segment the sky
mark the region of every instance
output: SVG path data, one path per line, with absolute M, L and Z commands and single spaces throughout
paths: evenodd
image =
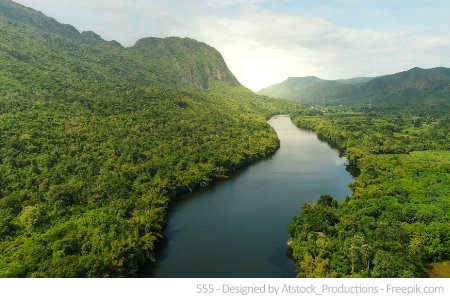
M 170 1 L 152 0 L 15 0 L 17 2 L 40 11 L 62 23 L 71 24 L 81 31 L 92 30 L 107 40 L 116 40 L 125 46 L 131 46 L 139 39 L 145 37 L 165 37 L 170 36 L 189 37 L 208 44 L 220 51 L 230 69 L 242 84 L 255 91 L 280 82 L 290 77 L 315 76 L 325 79 L 341 79 L 365 76 L 375 76 L 395 73 L 417 67 L 428 68 L 440 66 L 450 67 L 450 1 L 414 0 L 405 1 L 395 0 L 323 0 L 175 0 Z

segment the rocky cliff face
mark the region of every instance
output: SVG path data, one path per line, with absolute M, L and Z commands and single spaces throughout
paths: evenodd
M 138 41 L 134 46 L 129 50 L 143 56 L 149 60 L 159 60 L 164 62 L 169 69 L 174 69 L 175 73 L 178 73 L 179 79 L 182 82 L 194 85 L 201 88 L 208 88 L 208 81 L 225 81 L 232 85 L 236 85 L 240 84 L 229 70 L 221 54 L 214 48 L 198 41 L 188 38 L 169 37 L 164 39 L 158 38 L 145 38 Z

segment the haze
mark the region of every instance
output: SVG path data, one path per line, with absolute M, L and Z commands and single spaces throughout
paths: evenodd
M 92 30 L 108 40 L 114 39 L 126 46 L 131 46 L 140 38 L 148 36 L 164 37 L 169 36 L 190 37 L 211 45 L 221 52 L 231 70 L 242 84 L 255 91 L 282 81 L 288 77 L 313 75 L 326 79 L 373 76 L 398 72 L 418 66 L 424 68 L 450 65 L 450 34 L 448 30 L 450 23 L 450 1 L 368 1 L 338 0 L 320 1 L 208 0 L 171 1 L 117 0 L 18 0 L 21 4 L 31 7 L 56 18 L 59 22 L 73 24 L 79 31 Z

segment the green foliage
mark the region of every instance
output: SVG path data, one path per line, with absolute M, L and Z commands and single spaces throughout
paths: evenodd
M 146 86 L 155 84 L 178 88 L 182 84 L 206 89 L 210 81 L 223 81 L 232 86 L 239 86 L 238 81 L 228 69 L 220 53 L 210 46 L 188 38 L 169 37 L 164 39 L 158 38 L 145 38 L 140 40 L 132 47 L 126 48 L 115 42 L 107 42 L 93 32 L 79 33 L 73 26 L 60 24 L 53 19 L 31 9 L 27 8 L 8 0 L 0 0 L 0 78 L 2 82 L 0 93 L 6 96 L 12 96 L 17 92 L 27 92 L 34 94 L 52 93 L 65 97 L 75 92 L 85 93 L 86 89 L 99 90 L 119 89 L 125 91 L 130 86 Z
M 117 44 L 104 41 L 93 33 L 78 33 L 73 27 L 62 25 L 43 15 L 7 0 L 0 0 L 0 257 L 0 277 L 102 277 L 135 276 L 140 263 L 154 260 L 157 243 L 161 239 L 169 204 L 178 194 L 194 190 L 226 176 L 253 161 L 271 155 L 280 146 L 276 133 L 265 121 L 270 115 L 292 111 L 299 106 L 289 102 L 256 95 L 241 86 L 227 68 L 220 54 L 211 47 L 190 39 L 143 39 L 132 48 L 124 48 Z
M 332 207 L 336 208 L 338 206 L 338 202 L 333 198 L 329 195 L 321 195 L 317 203 L 318 205 L 329 206 L 327 207 Z
M 30 232 L 37 228 L 42 222 L 43 221 L 42 214 L 39 208 L 34 206 L 27 206 L 23 208 L 22 212 L 18 218 L 21 224 Z
M 102 94 L 90 93 L 88 104 L 72 99 L 62 99 L 51 95 L 2 99 L 3 108 L 0 117 L 1 147 L 1 188 L 0 211 L 2 215 L 0 262 L 2 276 L 132 276 L 141 262 L 153 258 L 156 242 L 160 238 L 165 220 L 169 199 L 174 199 L 177 194 L 189 191 L 221 178 L 253 161 L 273 153 L 280 144 L 275 133 L 265 120 L 268 115 L 281 112 L 277 107 L 281 103 L 235 96 L 230 97 L 203 91 L 189 92 L 152 87 L 130 89 L 125 92 L 114 90 Z M 36 258 L 33 254 L 37 245 L 42 253 Z M 96 270 L 86 268 L 87 258 Z M 27 227 L 24 232 L 18 224 Z M 41 207 L 38 215 L 36 205 Z M 78 268 L 76 272 L 70 266 Z
M 400 106 L 403 111 L 406 105 L 409 110 L 419 113 L 429 110 L 433 111 L 434 115 L 444 115 L 449 109 L 448 94 L 450 82 L 450 69 L 439 67 L 431 69 L 414 68 L 410 70 L 390 75 L 381 76 L 374 78 L 358 78 L 346 80 L 322 80 L 316 77 L 290 78 L 283 82 L 266 88 L 258 92 L 260 94 L 293 100 L 303 104 L 314 105 L 359 105 L 366 109 L 381 108 L 396 111 Z
M 410 107 L 391 109 L 375 109 L 365 112 L 359 108 L 327 107 L 323 116 L 311 116 L 307 110 L 290 115 L 298 126 L 315 130 L 320 137 L 338 149 L 354 164 L 359 168 L 360 174 L 350 186 L 353 191 L 352 197 L 339 205 L 324 205 L 333 202 L 329 196 L 322 196 L 316 205 L 303 204 L 299 215 L 288 226 L 288 231 L 291 236 L 294 256 L 297 260 L 299 276 L 306 277 L 350 276 L 363 277 L 424 277 L 425 262 L 447 260 L 450 256 L 450 187 L 449 127 L 448 116 L 427 111 L 429 115 L 420 121 L 428 120 L 428 125 L 414 131 L 414 135 L 403 134 L 406 128 L 417 127 L 418 116 L 411 115 Z M 317 246 L 318 237 L 328 242 L 322 247 Z M 321 264 L 311 264 L 312 259 L 320 259 Z

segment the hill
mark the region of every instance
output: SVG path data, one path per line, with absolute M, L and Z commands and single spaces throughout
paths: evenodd
M 318 103 L 323 104 L 325 103 L 325 98 L 327 98 L 327 104 L 330 96 L 336 88 L 344 84 L 338 81 L 324 80 L 314 76 L 309 76 L 307 77 L 292 77 L 281 83 L 263 89 L 258 92 L 258 94 L 266 95 L 272 97 L 283 98 L 299 102 L 299 103 L 306 104 Z
M 0 47 L 2 55 L 2 67 L 1 74 L 13 76 L 24 72 L 30 74 L 25 78 L 15 77 L 21 81 L 26 80 L 21 86 L 28 86 L 33 85 L 37 88 L 57 88 L 75 76 L 79 79 L 82 87 L 71 86 L 71 88 L 85 89 L 86 84 L 135 84 L 140 85 L 159 84 L 174 85 L 184 83 L 207 89 L 208 81 L 215 80 L 225 81 L 235 86 L 239 84 L 234 76 L 228 69 L 220 53 L 213 48 L 207 45 L 188 38 L 145 38 L 138 41 L 133 47 L 125 48 L 115 41 L 107 42 L 93 32 L 85 32 L 79 33 L 73 26 L 60 24 L 53 19 L 31 9 L 26 8 L 11 1 L 3 0 L 0 3 L 0 21 L 3 40 Z M 17 72 L 18 67 L 23 72 Z
M 289 102 L 256 95 L 238 83 L 219 53 L 212 47 L 188 38 L 144 38 L 128 49 L 113 41 L 109 42 L 92 32 L 79 33 L 73 26 L 61 24 L 43 14 L 8 0 L 0 0 L 0 277 L 109 277 L 134 276 L 142 263 L 153 260 L 166 220 L 169 204 L 180 193 L 188 192 L 222 178 L 251 162 L 273 153 L 279 144 L 276 134 L 266 122 L 266 118 L 273 114 L 290 111 L 297 106 Z
M 450 69 L 440 67 L 438 68 L 428 69 L 414 68 L 407 71 L 394 74 L 377 77 L 372 79 L 368 78 L 360 78 L 345 80 L 322 80 L 316 77 L 290 78 L 283 82 L 261 90 L 257 93 L 265 95 L 293 100 L 303 104 L 316 105 L 314 104 L 337 105 L 345 104 L 350 105 L 368 105 L 370 101 L 372 105 L 385 106 L 412 105 L 410 106 L 431 105 L 448 105 L 448 97 L 450 90 Z

